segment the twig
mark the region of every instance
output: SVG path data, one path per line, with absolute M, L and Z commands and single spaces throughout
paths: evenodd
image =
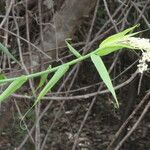
M 63 100 L 71 100 L 82 99 L 86 99 L 92 97 L 96 95 L 109 93 L 111 91 L 107 90 L 103 90 L 101 91 L 95 92 L 81 95 L 71 96 L 66 96 L 68 97 L 62 96 L 57 96 L 43 97 L 43 100 L 58 100 L 56 101 Z M 129 79 L 122 83 L 116 86 L 114 86 L 114 89 L 117 90 L 127 85 L 138 75 L 138 71 L 136 71 L 136 72 L 132 74 L 132 75 Z M 22 98 L 20 99 L 24 98 L 27 99 L 31 99 L 34 97 L 30 96 L 26 96 L 25 94 L 25 96 L 23 95 L 13 94 L 11 95 L 17 98 Z
M 147 105 L 145 107 L 139 118 L 130 130 L 127 134 L 119 143 L 116 147 L 115 150 L 119 150 L 123 144 L 131 135 L 135 130 L 141 121 L 144 117 L 150 107 L 150 100 Z M 148 99 L 150 95 L 150 91 L 149 93 L 147 93 L 143 99 L 145 99 L 141 101 L 144 101 L 146 99 Z
M 5 16 L 0 24 L 0 28 L 2 28 L 2 27 L 5 23 L 7 20 L 12 7 L 14 3 L 14 0 L 11 0 L 10 4 L 8 8 Z
M 20 36 L 4 28 L 0 27 L 0 29 L 1 29 L 13 35 L 14 36 L 15 36 L 20 39 L 31 45 L 33 47 L 45 56 L 51 60 L 52 58 L 44 52 L 39 48 L 32 43 Z
M 116 133 L 113 139 L 110 143 L 108 147 L 107 146 L 107 150 L 111 150 L 111 148 L 115 142 L 117 138 L 118 138 L 122 131 L 126 126 L 129 122 L 134 116 L 137 112 L 142 106 L 145 102 L 146 100 L 147 99 L 142 99 L 141 101 L 136 107 L 130 115 L 122 125 Z

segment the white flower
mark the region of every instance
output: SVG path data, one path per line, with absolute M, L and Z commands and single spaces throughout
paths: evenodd
M 132 47 L 136 49 L 142 49 L 140 50 L 150 51 L 150 40 L 145 38 L 141 38 L 131 37 L 126 37 L 123 41 L 123 42 Z
M 150 51 L 142 51 L 142 56 L 140 60 L 139 59 L 139 64 L 137 66 L 139 70 L 140 73 L 142 73 L 147 70 L 148 67 L 147 62 L 150 62 Z
M 140 63 L 136 66 L 138 67 L 138 71 L 141 73 L 142 73 L 147 70 L 148 66 L 146 63 Z
M 131 47 L 135 49 L 140 49 L 142 52 L 142 56 L 140 60 L 139 59 L 139 64 L 137 66 L 140 73 L 142 73 L 148 69 L 148 64 L 146 63 L 150 62 L 150 41 L 149 39 L 141 38 L 132 37 L 126 36 L 123 40 L 122 38 L 120 42 L 124 43 L 122 44 L 126 44 L 126 45 Z

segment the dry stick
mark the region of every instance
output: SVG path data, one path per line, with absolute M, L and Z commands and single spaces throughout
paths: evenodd
M 21 43 L 19 38 L 17 38 L 18 47 L 19 51 L 19 55 L 20 57 L 21 63 L 27 75 L 29 74 L 29 72 L 26 67 L 24 63 L 22 51 L 21 47 Z M 13 17 L 15 25 L 16 27 L 18 37 L 19 35 L 19 29 L 18 24 L 15 17 L 14 12 L 14 6 L 12 6 L 12 11 L 13 15 L 14 19 Z M 32 82 L 29 78 L 29 84 L 31 89 L 34 96 L 35 98 L 36 96 L 34 93 L 34 87 Z M 27 128 L 26 124 L 25 125 Z
M 31 44 L 30 39 L 30 35 L 29 22 L 28 8 L 28 0 L 25 0 L 25 12 L 26 26 L 26 33 L 28 44 L 27 42 L 28 46 L 28 50 L 29 54 L 30 63 L 31 65 L 33 60 L 32 57 L 32 53 L 31 46 L 30 42 Z M 31 72 L 32 74 L 33 70 L 31 67 Z
M 136 6 L 136 4 L 132 2 L 132 3 L 135 8 L 141 15 L 141 16 L 143 19 L 148 28 L 150 27 L 149 21 L 147 19 L 142 13 L 140 9 Z M 136 23 L 138 23 L 137 21 Z M 138 18 L 139 18 L 139 17 L 138 16 Z
M 0 27 L 0 29 L 1 29 L 13 35 L 14 36 L 15 36 L 20 39 L 29 44 L 41 53 L 45 56 L 50 59 L 52 59 L 52 58 L 40 49 L 32 43 L 20 36 L 4 28 Z
M 116 133 L 114 137 L 110 143 L 107 148 L 107 150 L 111 150 L 111 148 L 115 142 L 117 138 L 118 138 L 122 131 L 126 126 L 129 122 L 134 116 L 137 112 L 143 105 L 145 103 L 146 99 L 142 99 L 141 101 L 136 107 L 130 115 L 122 125 Z
M 40 139 L 40 122 L 39 124 L 38 119 L 40 111 L 40 103 L 37 103 L 39 104 L 35 106 L 35 112 L 36 120 L 35 118 L 36 122 L 35 135 L 35 148 L 36 150 L 40 150 L 40 142 L 41 144 Z M 28 17 L 29 19 L 28 12 L 28 0 L 26 0 L 25 8 L 26 10 L 26 27 L 27 39 L 30 43 L 30 36 L 29 25 L 29 21 Z M 28 44 L 29 54 L 30 61 L 31 65 L 33 60 L 32 59 L 32 55 L 31 46 L 29 42 Z M 33 73 L 33 69 L 31 69 L 31 73 Z M 39 9 L 39 13 L 41 13 L 40 11 Z M 43 64 L 42 61 L 41 64 Z M 32 80 L 31 80 L 32 82 L 34 81 Z
M 103 0 L 105 8 L 109 17 L 111 22 L 113 25 L 116 31 L 117 33 L 118 31 L 118 29 L 112 17 L 108 8 L 108 6 L 106 0 Z
M 145 107 L 138 120 L 137 121 L 130 130 L 127 134 L 119 143 L 115 149 L 115 150 L 119 150 L 124 143 L 131 135 L 135 130 L 139 124 L 146 114 L 150 107 L 150 100 L 147 105 Z M 149 98 L 150 94 L 150 92 L 146 94 L 142 101 L 144 101 Z
M 14 0 L 11 0 L 10 4 L 8 8 L 5 16 L 0 25 L 0 28 L 4 25 L 7 20 L 12 7 L 14 3 Z
M 96 4 L 94 13 L 91 25 L 90 29 L 88 33 L 88 35 L 86 41 L 85 46 L 83 51 L 86 51 L 82 54 L 84 54 L 88 52 L 88 50 L 86 50 L 89 42 L 90 42 L 91 36 L 93 29 L 96 18 L 98 9 L 99 7 L 99 1 L 101 0 L 97 0 L 97 3 Z
M 150 0 L 147 0 L 147 1 L 144 6 L 142 10 L 142 12 L 135 3 L 131 1 L 131 2 L 140 14 L 138 18 L 139 19 L 137 19 L 135 24 L 137 24 L 140 20 L 142 17 L 145 22 L 148 28 L 150 27 L 150 23 L 149 22 L 146 18 L 144 14 L 145 11 L 147 7 L 150 2 Z
M 6 16 L 7 15 L 0 15 L 0 18 L 5 18 Z M 16 17 L 16 19 L 25 19 L 22 17 Z M 13 19 L 12 18 L 14 17 L 9 15 L 7 18 Z
M 8 45 L 8 33 L 6 32 L 4 32 L 5 42 L 4 43 L 7 48 Z M 7 57 L 10 61 L 9 56 L 8 58 L 6 54 L 4 54 L 4 56 L 3 60 L 4 58 L 3 63 L 3 69 L 7 68 L 6 67 L 6 59 Z M 9 19 L 7 16 L 6 22 L 4 28 L 8 29 Z M 9 0 L 6 0 L 6 6 L 5 10 L 7 11 L 9 7 L 9 3 L 10 5 Z M 9 65 L 10 69 L 11 67 L 10 66 L 10 62 Z
M 36 150 L 40 150 L 41 144 L 41 139 L 40 126 L 40 122 L 38 120 L 40 112 L 40 102 L 35 108 L 36 115 L 36 119 L 35 132 L 35 136 L 36 144 L 35 146 Z M 40 0 L 38 0 L 38 4 L 39 18 L 40 33 L 40 34 L 41 45 L 42 51 L 45 51 L 43 43 L 44 40 L 43 35 L 42 20 L 42 12 L 41 7 L 42 1 Z M 41 64 L 41 68 L 42 70 L 43 60 L 40 54 L 39 53 L 40 59 L 39 57 Z
M 60 103 L 60 107 L 58 112 L 57 113 L 53 122 L 48 130 L 46 135 L 43 141 L 41 148 L 41 150 L 43 150 L 47 140 L 48 136 L 51 131 L 51 130 L 53 127 L 55 123 L 56 122 L 60 112 L 61 112 L 62 109 L 64 105 L 65 101 L 64 101 Z M 54 19 L 54 23 L 55 29 L 54 27 L 55 31 L 55 35 L 56 47 L 56 60 L 60 60 L 58 54 L 58 46 L 57 35 L 57 31 L 55 21 Z M 79 65 L 75 65 L 69 74 L 66 78 L 62 85 L 61 86 L 58 91 L 62 91 L 61 90 L 65 84 L 68 80 L 70 75 L 74 72 L 74 69 L 75 71 L 77 67 L 75 67 Z M 71 85 L 74 83 L 75 76 L 73 76 L 74 79 L 73 79 L 71 83 L 73 83 Z
M 91 93 L 81 95 L 71 96 L 57 96 L 43 97 L 42 100 L 56 100 L 58 101 L 63 100 L 67 100 L 65 101 L 70 100 L 85 99 L 98 95 L 103 94 L 110 93 L 110 91 L 108 90 L 101 90 L 103 91 L 99 91 Z M 138 74 L 138 69 L 137 71 L 133 73 L 129 79 L 122 83 L 116 86 L 114 86 L 114 89 L 117 90 L 127 85 L 132 81 L 133 81 L 133 80 Z M 33 99 L 33 97 L 31 96 L 22 95 L 16 94 L 12 94 L 12 96 L 18 98 L 23 99 L 21 98 L 28 99 Z
M 54 27 L 55 37 L 55 41 L 56 47 L 55 45 L 56 49 L 55 48 L 56 51 L 56 61 L 57 61 L 61 60 L 59 58 L 58 45 L 57 31 L 57 29 L 55 19 L 53 20 L 54 22 Z M 54 8 L 52 8 L 52 11 L 54 17 L 55 11 L 54 13 Z
M 143 72 L 140 76 L 138 86 L 137 95 L 141 94 L 140 93 L 142 82 L 143 76 Z

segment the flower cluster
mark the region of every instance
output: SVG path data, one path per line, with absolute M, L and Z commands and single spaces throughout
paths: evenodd
M 127 37 L 123 42 L 128 45 L 134 48 L 135 49 L 140 49 L 142 52 L 142 56 L 140 60 L 139 59 L 139 64 L 137 66 L 140 73 L 142 73 L 148 69 L 148 64 L 146 63 L 150 62 L 150 41 L 149 39 L 141 38 L 131 37 Z
M 132 37 L 128 37 L 127 39 L 127 43 L 132 47 L 136 49 L 142 49 L 140 50 L 150 51 L 150 40 L 145 38 L 140 38 Z
M 150 62 L 150 51 L 146 51 L 144 52 L 143 50 L 142 55 L 142 56 L 140 60 L 139 59 L 139 64 L 137 65 L 140 73 L 142 73 L 147 70 L 148 66 L 147 62 Z

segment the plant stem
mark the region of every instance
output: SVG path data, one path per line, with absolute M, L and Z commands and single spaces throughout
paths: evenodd
M 75 59 L 67 63 L 66 64 L 66 65 L 71 66 L 84 60 L 90 57 L 92 55 L 90 54 L 96 53 L 100 50 L 102 49 L 100 48 L 97 49 L 85 55 Z M 39 72 L 27 75 L 25 76 L 29 79 L 40 76 L 47 73 L 51 73 L 57 71 L 60 66 L 64 64 L 62 64 L 60 65 L 55 67 L 50 69 L 51 70 L 46 70 Z M 18 79 L 20 77 L 16 77 L 12 78 L 0 80 L 0 84 L 8 82 L 11 82 Z

